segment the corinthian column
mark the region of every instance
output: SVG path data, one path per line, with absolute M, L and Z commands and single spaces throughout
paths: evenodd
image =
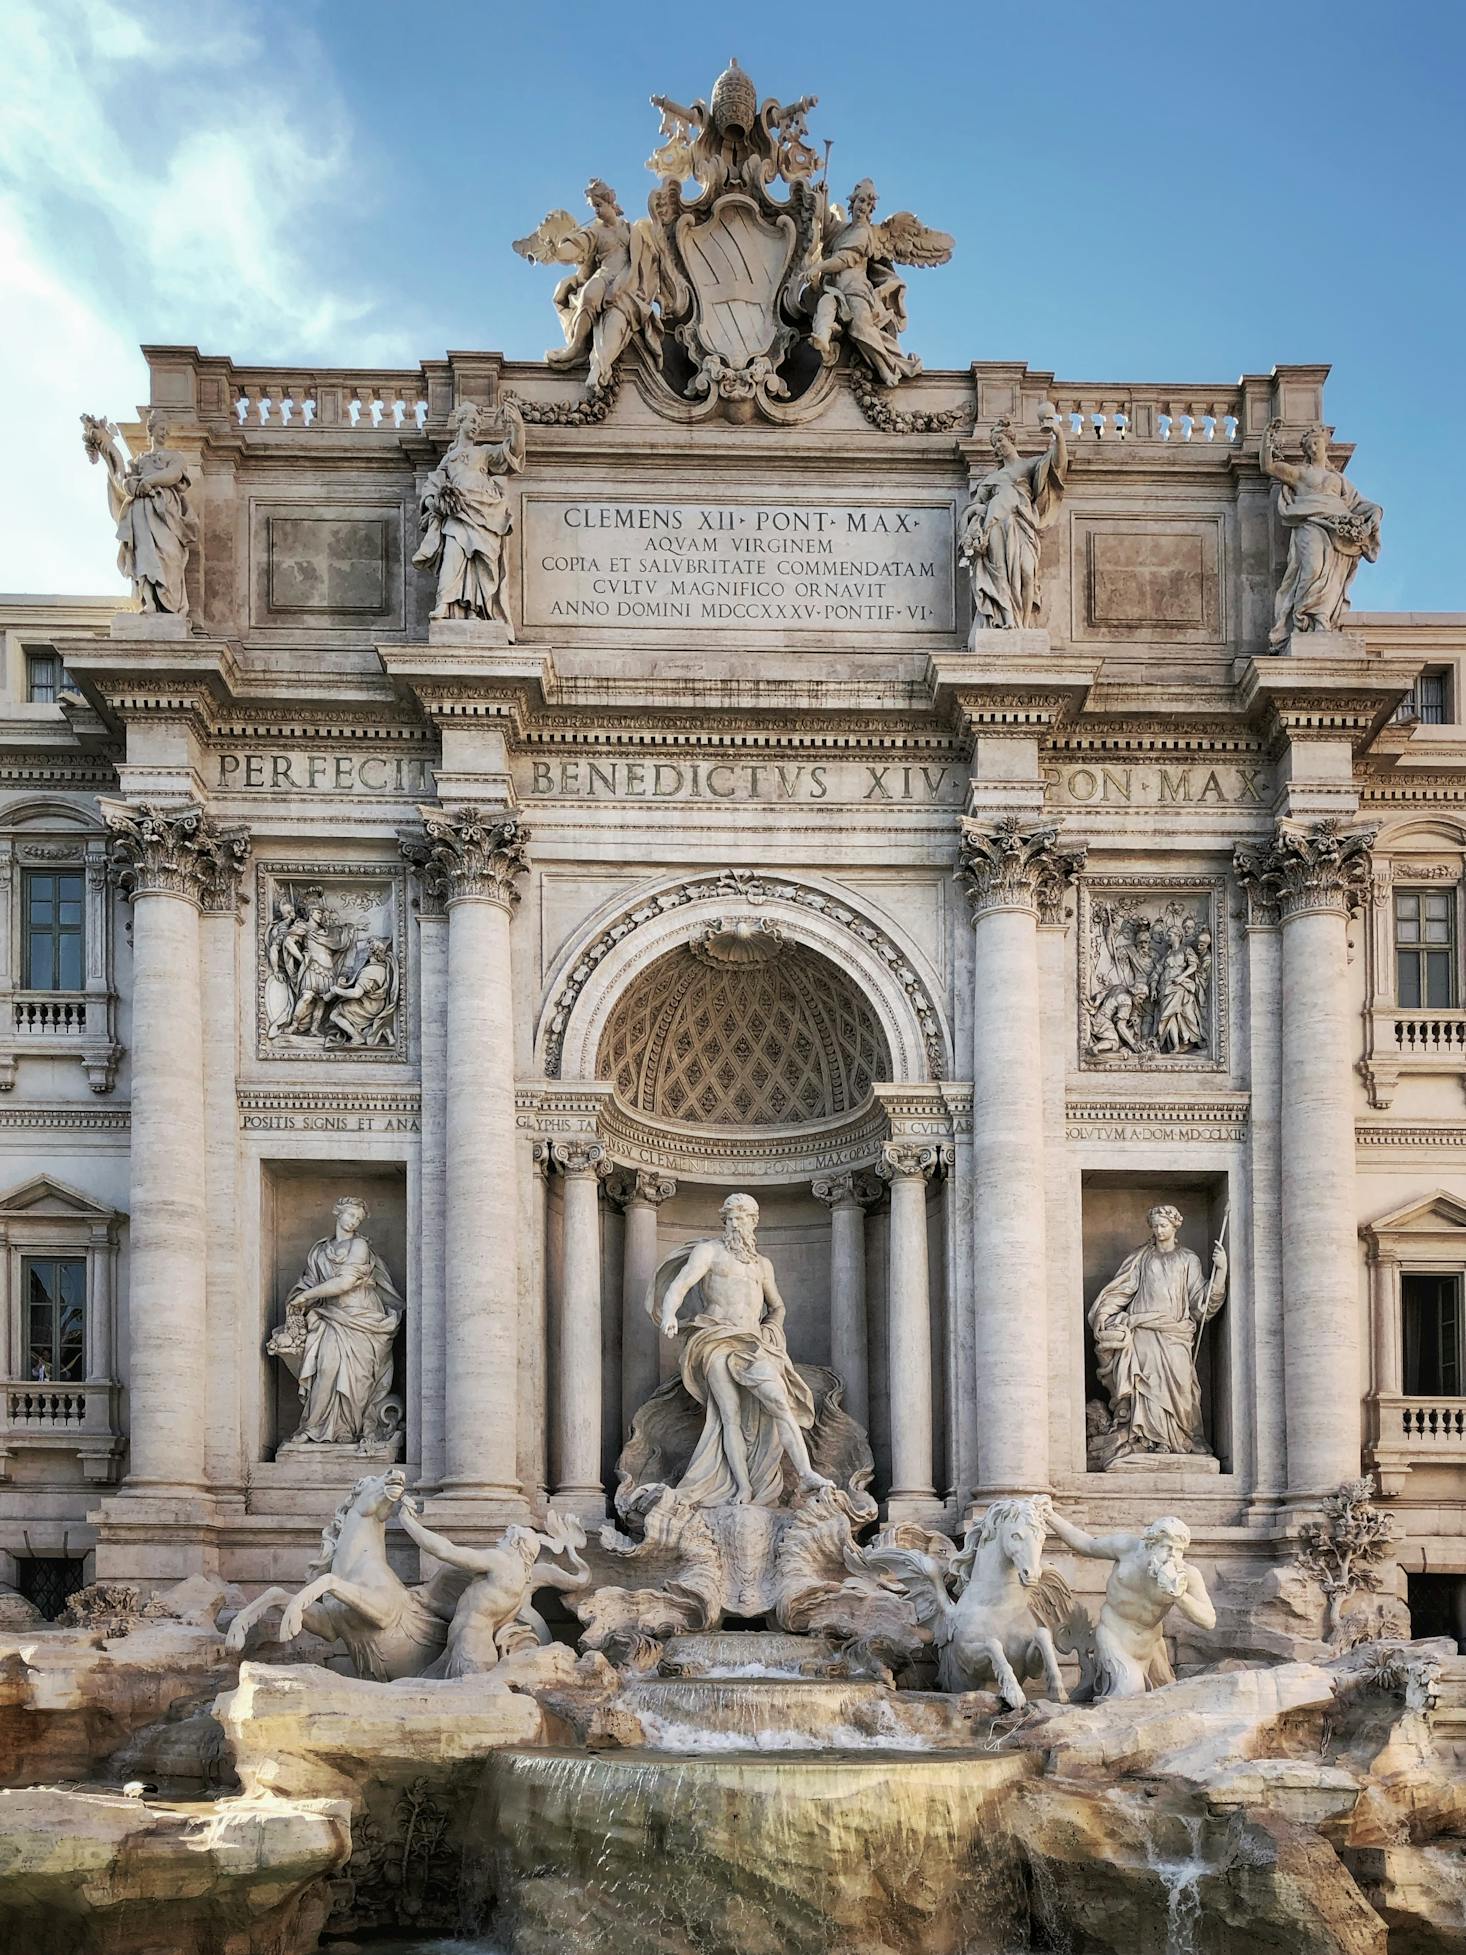
M 1081 868 L 1085 851 L 1061 849 L 1056 826 L 1025 827 L 1019 816 L 1004 816 L 995 822 L 963 821 L 958 867 L 972 907 L 975 934 L 973 1018 L 973 1298 L 975 1341 L 974 1419 L 982 1496 L 1044 1491 L 1048 1483 L 1048 1365 L 1041 992 L 1037 929 L 1041 914 L 1057 914 L 1066 889 Z
M 418 869 L 428 892 L 443 901 L 448 915 L 446 1010 L 443 1492 L 450 1497 L 493 1501 L 517 1512 L 525 1505 L 518 1478 L 518 1199 L 515 1167 L 514 1062 L 510 920 L 519 899 L 518 880 L 528 869 L 523 825 L 500 810 L 420 808 L 426 838 L 404 837 L 402 851 Z
M 939 1503 L 934 1488 L 934 1432 L 932 1386 L 932 1351 L 926 1199 L 927 1181 L 943 1160 L 944 1149 L 934 1144 L 894 1141 L 885 1144 L 877 1173 L 891 1184 L 887 1295 L 888 1366 L 892 1461 L 888 1513 L 892 1519 L 930 1519 Z
M 609 1168 L 604 1147 L 589 1137 L 551 1142 L 551 1162 L 564 1175 L 562 1238 L 561 1312 L 558 1343 L 559 1359 L 555 1404 L 558 1469 L 555 1501 L 563 1511 L 603 1519 L 606 1498 L 601 1469 L 602 1296 L 599 1185 Z
M 865 1209 L 879 1195 L 879 1185 L 871 1176 L 853 1171 L 813 1181 L 812 1194 L 830 1208 L 831 1217 L 830 1295 L 831 1367 L 842 1381 L 845 1408 L 864 1429 L 869 1425 L 869 1358 L 865 1236 Z
M 1281 1122 L 1282 1266 L 1285 1414 L 1288 1491 L 1292 1498 L 1311 1500 L 1359 1474 L 1362 1381 L 1358 1297 L 1358 1247 L 1354 1199 L 1355 1165 L 1353 1057 L 1357 1038 L 1347 976 L 1347 923 L 1367 894 L 1374 828 L 1346 830 L 1334 819 L 1308 824 L 1281 820 L 1270 845 L 1259 851 L 1237 850 L 1234 866 L 1259 922 L 1281 922 L 1282 936 Z
M 99 805 L 110 834 L 110 873 L 134 905 L 131 1086 L 129 1376 L 130 1490 L 172 1494 L 198 1492 L 204 1485 L 207 1324 L 204 1077 L 199 920 L 201 908 L 233 908 L 249 844 L 244 828 L 217 826 L 199 806 L 103 801 Z
M 661 1336 L 645 1308 L 646 1295 L 657 1266 L 657 1211 L 661 1204 L 675 1195 L 677 1183 L 671 1177 L 647 1170 L 620 1169 L 608 1186 L 613 1198 L 621 1204 L 624 1215 L 621 1348 L 621 1427 L 624 1435 L 636 1413 L 656 1389 L 659 1382 L 658 1344 Z

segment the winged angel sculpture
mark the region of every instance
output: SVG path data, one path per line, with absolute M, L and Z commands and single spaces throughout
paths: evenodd
M 564 209 L 550 211 L 533 234 L 514 241 L 513 250 L 534 263 L 571 265 L 572 271 L 555 287 L 554 302 L 566 341 L 564 347 L 546 352 L 547 363 L 558 370 L 573 367 L 588 358 L 590 397 L 599 399 L 613 384 L 618 361 L 633 339 L 640 337 L 657 366 L 661 365 L 663 320 L 686 309 L 687 290 L 666 250 L 662 228 L 652 215 L 629 224 L 612 188 L 598 178 L 589 184 L 585 194 L 594 216 L 587 225 Z
M 837 341 L 843 335 L 884 385 L 892 386 L 923 371 L 920 357 L 902 352 L 899 340 L 908 323 L 905 282 L 894 269 L 896 264 L 925 267 L 947 263 L 955 245 L 951 235 L 925 227 L 911 212 L 899 211 L 879 225 L 873 220 L 878 198 L 872 180 L 863 178 L 850 193 L 848 218 L 834 205 L 826 215 L 823 253 L 809 271 L 805 303 L 812 303 L 811 344 L 829 364 L 837 357 Z
M 892 387 L 920 372 L 922 362 L 899 345 L 907 320 L 905 282 L 895 267 L 945 264 L 954 240 L 903 211 L 876 223 L 876 191 L 868 178 L 855 185 L 847 213 L 830 203 L 806 124 L 814 96 L 787 104 L 759 98 L 751 78 L 733 61 L 707 99 L 685 106 L 655 95 L 664 141 L 647 163 L 658 179 L 645 216 L 629 222 L 612 188 L 597 178 L 587 189 L 591 222 L 557 209 L 513 248 L 529 261 L 570 266 L 554 294 L 566 344 L 545 356 L 559 370 L 588 363 L 590 400 L 602 400 L 615 385 L 618 363 L 633 343 L 643 348 L 652 371 L 669 391 L 740 419 L 757 410 L 778 419 L 781 404 L 807 391 L 846 348 L 881 384 Z

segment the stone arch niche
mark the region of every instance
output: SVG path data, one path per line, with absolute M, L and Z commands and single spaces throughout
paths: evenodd
M 601 1470 L 606 1485 L 631 1415 L 676 1358 L 647 1322 L 642 1300 L 656 1260 L 690 1238 L 717 1231 L 719 1202 L 737 1188 L 761 1202 L 760 1239 L 786 1296 L 790 1347 L 801 1361 L 832 1365 L 848 1383 L 847 1403 L 871 1432 L 880 1494 L 909 1479 L 930 1505 L 932 1438 L 924 1423 L 914 1449 L 925 1461 L 916 1478 L 893 1471 L 895 1409 L 944 1397 L 944 1200 L 952 1047 L 935 972 L 881 912 L 833 883 L 772 873 L 728 872 L 651 884 L 602 908 L 556 960 L 535 1036 L 544 1103 L 584 1122 L 583 1147 L 601 1155 L 599 1204 L 584 1172 L 549 1178 L 552 1312 L 563 1323 L 561 1350 L 600 1347 Z M 891 1389 L 890 1271 L 901 1265 L 903 1365 L 930 1376 L 930 1390 Z M 584 1296 L 563 1244 L 580 1240 L 600 1207 L 603 1272 L 597 1296 Z M 570 1439 L 569 1406 L 595 1390 L 588 1375 L 559 1385 Z M 894 1171 L 903 1182 L 900 1254 L 887 1198 Z M 577 1497 L 581 1477 L 565 1470 L 562 1440 L 558 1497 Z
M 616 1004 L 637 976 L 669 951 L 706 938 L 710 930 L 725 929 L 754 936 L 777 932 L 783 943 L 812 950 L 844 976 L 868 1004 L 884 1039 L 894 1083 L 931 1082 L 952 1078 L 952 1045 L 938 977 L 918 950 L 870 904 L 821 879 L 727 871 L 703 879 L 659 882 L 603 908 L 561 955 L 551 975 L 535 1039 L 545 1078 L 589 1081 L 597 1078 L 601 1039 Z
M 890 1057 L 881 1027 L 870 1005 L 845 974 L 807 946 L 786 944 L 778 932 L 710 928 L 704 936 L 665 953 L 624 992 L 606 1024 L 598 1055 L 598 1071 L 628 1110 L 653 1119 L 740 1128 L 800 1127 L 857 1113 L 869 1099 L 875 1080 L 889 1077 Z

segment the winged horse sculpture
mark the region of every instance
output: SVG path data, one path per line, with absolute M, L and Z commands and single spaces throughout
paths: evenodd
M 1067 1702 L 1053 1632 L 1064 1627 L 1075 1605 L 1071 1590 L 1057 1571 L 1043 1571 L 1041 1559 L 1051 1505 L 1047 1496 L 995 1501 L 967 1535 L 962 1550 L 949 1559 L 908 1548 L 875 1546 L 863 1554 L 866 1565 L 895 1580 L 913 1602 L 919 1622 L 930 1628 L 938 1657 L 940 1687 L 953 1692 L 995 1684 L 1005 1705 L 1014 1710 L 1025 1705 L 1024 1678 L 1042 1675 L 1051 1699 Z

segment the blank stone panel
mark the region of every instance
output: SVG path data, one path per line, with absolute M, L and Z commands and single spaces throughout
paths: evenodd
M 1215 645 L 1225 639 L 1224 534 L 1220 516 L 1161 518 L 1077 517 L 1074 535 L 1073 638 L 1114 644 L 1126 640 Z
M 403 520 L 401 506 L 348 504 L 336 507 L 260 501 L 251 506 L 251 624 L 253 628 L 340 630 L 371 634 L 403 628 L 405 612 Z
M 1175 624 L 1199 627 L 1204 624 L 1203 592 L 1204 558 L 1201 538 L 1191 536 L 1171 537 L 1148 532 L 1092 533 L 1091 538 L 1091 619 L 1098 624 Z
M 272 611 L 382 612 L 386 607 L 387 544 L 384 519 L 340 520 L 324 517 L 273 517 L 269 519 L 269 600 Z

